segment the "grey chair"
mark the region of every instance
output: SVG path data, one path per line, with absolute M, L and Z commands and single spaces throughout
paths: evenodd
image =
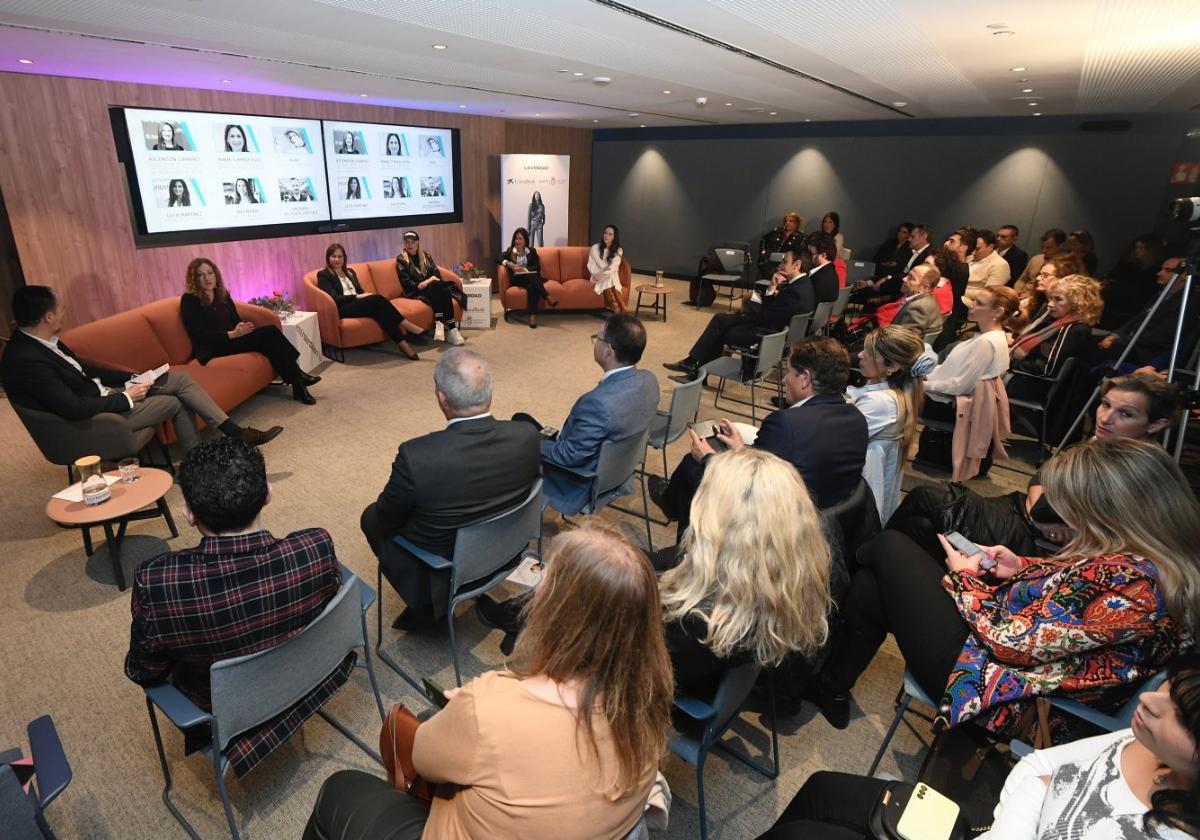
M 695 380 L 675 386 L 669 408 L 666 412 L 658 410 L 649 428 L 647 446 L 662 450 L 664 477 L 669 477 L 666 451 L 666 447 L 681 437 L 696 419 L 701 398 L 702 387 L 707 371 L 701 367 Z
M 352 650 L 368 647 L 362 613 L 361 581 L 351 576 L 319 616 L 298 634 L 273 647 L 211 664 L 211 712 L 204 712 L 170 683 L 145 688 L 146 702 L 165 783 L 162 796 L 166 807 L 192 839 L 199 836 L 169 798 L 172 782 L 155 710 L 161 711 L 174 726 L 181 730 L 202 724 L 209 724 L 213 740 L 201 750 L 212 765 L 231 835 L 236 840 L 240 837 L 224 779 L 231 765 L 224 753 L 233 737 L 268 720 L 295 704 L 324 680 Z M 382 766 L 382 757 L 322 708 L 316 712 Z M 368 655 L 367 668 L 375 701 L 383 720 L 383 704 Z
M 1012 371 L 1014 380 L 1029 383 L 1041 383 L 1047 388 L 1043 399 L 1013 397 L 1010 393 L 1008 399 L 1011 409 L 1020 408 L 1040 416 L 1040 423 L 1038 427 L 1038 464 L 1044 461 L 1049 418 L 1053 413 L 1054 404 L 1064 385 L 1069 382 L 1078 359 L 1073 357 L 1062 363 L 1056 375 L 1052 377 L 1038 376 L 1017 370 Z M 1016 412 L 1012 411 L 1014 421 L 1017 417 Z
M 566 466 L 549 461 L 543 461 L 543 468 L 567 473 L 589 488 L 589 502 L 580 512 L 586 515 L 594 514 L 613 499 L 624 484 L 637 477 L 640 481 L 643 501 L 643 511 L 640 515 L 645 519 L 647 538 L 647 551 L 652 553 L 653 549 L 644 467 L 649 429 L 621 440 L 607 440 L 602 443 L 596 469 L 592 471 Z M 611 505 L 615 509 L 637 516 L 638 512 Z
M 722 738 L 737 716 L 755 684 L 761 669 L 755 661 L 728 668 L 722 676 L 715 695 L 710 703 L 688 695 L 676 697 L 673 704 L 677 714 L 677 734 L 668 741 L 670 750 L 696 768 L 701 840 L 707 839 L 707 823 L 704 790 L 704 763 L 711 750 L 718 749 L 769 779 L 775 779 L 779 772 L 779 753 L 773 677 L 772 672 L 768 671 L 769 719 L 771 738 L 769 756 L 774 762 L 770 765 L 758 762 L 741 751 L 732 749 Z
M 732 356 L 724 356 L 706 364 L 706 373 L 719 379 L 714 399 L 714 408 L 717 408 L 727 380 L 731 379 L 751 387 L 750 402 L 752 422 L 757 422 L 756 413 L 757 406 L 756 387 L 768 374 L 778 366 L 786 345 L 787 331 L 778 332 L 762 336 L 756 350 L 739 350 L 740 357 Z M 743 360 L 754 359 L 754 370 L 747 376 L 743 369 Z M 743 400 L 734 400 L 726 398 L 730 401 L 746 404 Z
M 26 725 L 33 767 L 36 771 L 26 792 L 10 765 L 22 757 L 21 749 L 0 750 L 0 824 L 3 828 L 0 833 L 6 840 L 51 840 L 55 837 L 45 817 L 45 809 L 62 793 L 72 780 L 73 773 L 64 751 L 55 725 L 50 715 L 42 715 Z
M 817 304 L 812 316 L 809 329 L 809 335 L 815 335 L 826 331 L 829 318 L 836 302 L 822 302 Z
M 834 302 L 830 311 L 829 318 L 835 319 L 840 319 L 844 313 L 849 301 L 850 295 L 853 288 L 848 285 L 839 290 L 837 300 Z
M 122 417 L 115 413 L 102 413 L 83 420 L 67 420 L 53 413 L 16 405 L 9 402 L 46 460 L 53 464 L 67 467 L 69 484 L 75 480 L 69 471 L 75 461 L 86 455 L 99 455 L 103 460 L 114 461 L 137 455 L 153 442 L 157 442 L 154 427 L 132 431 Z M 164 446 L 158 442 L 158 448 L 163 457 L 163 467 L 173 473 L 169 456 Z
M 729 308 L 732 309 L 732 303 L 737 289 L 753 288 L 755 283 L 753 265 L 750 259 L 750 245 L 745 242 L 726 242 L 723 246 L 712 249 L 721 263 L 721 271 L 709 273 L 701 276 L 701 280 L 715 287 L 729 287 Z
M 542 478 L 537 478 L 524 501 L 507 511 L 460 528 L 456 534 L 453 555 L 448 558 L 421 548 L 398 534 L 393 538 L 396 543 L 434 570 L 449 573 L 449 593 L 446 613 L 456 684 L 462 686 L 455 633 L 454 612 L 458 604 L 484 594 L 506 579 L 526 552 L 531 541 L 537 544 L 537 558 L 541 558 L 543 512 L 546 505 Z M 423 694 L 423 687 L 401 667 L 382 651 L 382 608 L 377 613 L 377 652 L 379 657 Z M 382 593 L 382 569 L 380 565 L 376 584 Z

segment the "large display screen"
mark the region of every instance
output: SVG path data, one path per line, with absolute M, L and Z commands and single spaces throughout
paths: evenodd
M 330 214 L 325 188 L 325 160 L 320 120 L 206 112 L 120 108 L 128 141 L 128 157 L 136 176 L 130 181 L 142 234 L 154 234 L 287 225 L 329 222 Z
M 449 129 L 356 122 L 326 121 L 324 123 L 328 186 L 333 220 L 370 219 L 381 220 L 457 213 L 456 190 L 457 154 L 455 133 Z

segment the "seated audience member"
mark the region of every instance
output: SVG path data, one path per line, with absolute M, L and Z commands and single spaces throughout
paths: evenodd
M 226 288 L 220 271 L 212 260 L 197 258 L 190 262 L 186 272 L 184 293 L 181 298 L 180 306 L 183 325 L 192 342 L 194 356 L 203 365 L 213 358 L 257 351 L 267 358 L 278 375 L 292 387 L 294 399 L 308 405 L 316 403 L 306 387 L 320 381 L 320 377 L 307 374 L 297 364 L 298 352 L 275 325 L 258 327 L 250 321 L 241 319 L 234 301 Z
M 274 647 L 300 632 L 321 614 L 343 585 L 331 535 L 321 528 L 308 528 L 278 539 L 262 526 L 261 511 L 272 497 L 261 452 L 239 440 L 225 438 L 197 446 L 187 454 L 176 477 L 184 498 L 184 516 L 203 536 L 196 548 L 168 552 L 141 564 L 135 574 L 131 597 L 132 619 L 129 650 L 125 662 L 125 676 L 142 687 L 168 681 L 204 710 L 210 709 L 210 667 L 212 663 Z M 345 683 L 357 657 L 352 651 L 320 684 L 296 704 L 263 723 L 234 737 L 226 753 L 235 772 L 241 777 L 267 756 Z M 206 744 L 212 738 L 206 726 L 186 730 L 185 743 L 189 752 Z
M 830 258 L 831 261 L 837 257 L 840 250 L 844 248 L 844 238 L 840 230 L 840 217 L 838 213 L 834 211 L 829 211 L 824 216 L 822 220 L 820 234 L 828 235 L 834 239 L 834 256 Z
M 912 250 L 909 245 L 913 224 L 909 222 L 901 222 L 896 228 L 893 234 L 883 241 L 873 256 L 873 261 L 879 276 L 891 276 L 912 257 Z
M 770 453 L 749 447 L 713 455 L 691 505 L 690 525 L 677 552 L 678 563 L 659 579 L 667 639 L 677 693 L 712 700 L 722 674 L 729 668 L 752 660 L 765 668 L 776 666 L 792 651 L 811 659 L 825 643 L 829 635 L 828 616 L 848 583 L 844 564 L 833 562 L 819 514 L 795 468 Z
M 1010 271 L 1010 279 L 1008 285 L 1012 286 L 1020 276 L 1028 262 L 1029 255 L 1016 244 L 1019 234 L 1018 226 L 1009 224 L 996 229 L 996 251 L 1008 263 Z
M 933 348 L 940 353 L 946 347 L 958 340 L 959 331 L 968 320 L 967 298 L 974 294 L 970 287 L 970 268 L 969 259 L 978 237 L 974 228 L 967 227 L 958 229 L 948 237 L 943 246 L 957 258 L 957 268 L 950 268 L 954 263 L 949 261 L 946 268 L 954 274 L 943 274 L 950 282 L 953 293 L 952 311 L 949 317 L 945 319 L 942 332 Z
M 1175 282 L 1168 296 L 1150 319 L 1126 360 L 1138 366 L 1148 365 L 1161 369 L 1167 367 L 1167 358 L 1172 348 L 1179 318 L 1184 284 L 1182 278 Z M 1115 360 L 1129 347 L 1133 337 L 1146 319 L 1164 287 L 1171 282 L 1181 263 L 1181 258 L 1173 256 L 1165 259 L 1157 276 L 1158 288 L 1145 309 L 1130 319 L 1112 334 L 1103 338 L 1092 352 L 1092 365 Z M 1180 348 L 1191 348 L 1195 342 L 1199 294 L 1194 293 L 1189 296 L 1187 310 L 1184 317 L 1184 333 L 1181 337 Z
M 814 291 L 810 279 L 814 272 L 806 276 L 801 273 L 801 263 L 795 251 L 787 250 L 763 297 L 759 310 L 749 314 L 729 312 L 714 315 L 686 357 L 674 363 L 664 363 L 666 369 L 683 373 L 686 382 L 698 377 L 701 366 L 721 357 L 725 345 L 751 348 L 758 344 L 762 336 L 787 329 L 793 316 L 798 314 L 811 313 L 815 307 Z
M 792 349 L 783 386 L 791 407 L 771 412 L 764 420 L 752 446 L 779 456 L 796 467 L 819 508 L 828 508 L 849 496 L 858 487 L 864 464 L 868 438 L 866 421 L 861 413 L 846 403 L 843 395 L 849 375 L 849 357 L 844 346 L 833 338 L 815 337 L 799 340 Z M 715 452 L 713 446 L 691 429 L 691 454 L 680 461 L 668 483 L 656 476 L 649 476 L 650 495 L 670 518 L 679 522 L 679 534 L 687 528 L 692 500 L 701 481 L 708 460 Z M 717 438 L 726 448 L 739 449 L 746 445 L 739 430 L 724 418 Z
M 925 263 L 934 251 L 930 243 L 932 232 L 926 224 L 912 225 L 908 241 L 898 251 L 894 266 L 878 273 L 875 279 L 858 281 L 850 297 L 850 302 L 862 305 L 867 312 L 898 298 L 902 293 L 903 280 L 914 266 Z
M 1102 306 L 1098 282 L 1087 276 L 1075 274 L 1049 282 L 1046 316 L 1034 329 L 1022 331 L 1009 347 L 1010 369 L 1037 376 L 1053 377 L 1068 359 L 1086 356 L 1094 342 L 1091 328 L 1098 322 Z M 1023 377 L 1012 377 L 1005 383 L 1010 395 L 1041 398 L 1048 387 L 1045 383 L 1035 383 Z
M 453 305 L 456 299 L 462 307 L 466 302 L 465 295 L 455 282 L 442 279 L 435 258 L 421 248 L 419 235 L 416 231 L 410 230 L 403 235 L 403 247 L 396 259 L 397 274 L 406 296 L 423 302 L 433 310 L 435 324 L 435 340 L 444 340 L 455 347 L 466 342 L 458 328 Z
M 977 230 L 972 253 L 968 261 L 969 278 L 968 283 L 969 290 L 977 290 L 988 286 L 1001 285 L 1008 285 L 1011 278 L 1009 264 L 996 252 L 996 236 L 991 230 Z
M 1020 318 L 1013 318 L 1023 324 L 1022 328 L 1015 334 L 1014 339 L 1044 326 L 1049 315 L 1046 304 L 1051 283 L 1058 279 L 1073 275 L 1082 275 L 1084 270 L 1082 263 L 1075 255 L 1068 252 L 1062 252 L 1043 262 L 1038 271 L 1033 284 L 1028 289 L 1029 295 L 1021 301 Z
M 419 360 L 418 356 L 405 338 L 407 331 L 403 316 L 389 300 L 381 295 L 364 292 L 358 280 L 355 270 L 348 266 L 345 248 L 337 242 L 327 248 L 325 258 L 326 264 L 316 277 L 318 287 L 332 298 L 337 308 L 339 318 L 369 318 L 376 321 L 388 336 L 410 360 Z
M 1014 492 L 999 497 L 983 497 L 961 484 L 924 485 L 909 492 L 886 526 L 905 534 L 931 555 L 941 550 L 936 534 L 956 531 L 977 544 L 1004 544 L 1022 556 L 1039 552 L 1038 541 L 1043 540 L 1060 545 L 1069 541 L 1073 534 L 1045 499 L 1040 470 L 1030 480 L 1026 493 Z M 1095 438 L 1127 438 L 1152 442 L 1173 422 L 1180 405 L 1177 387 L 1153 374 L 1140 373 L 1105 380 L 1095 418 Z
M 512 285 L 525 289 L 527 296 L 528 323 L 531 328 L 537 328 L 537 313 L 541 300 L 545 299 L 552 308 L 558 306 L 558 301 L 551 298 L 545 287 L 545 280 L 540 274 L 540 260 L 536 250 L 528 245 L 530 233 L 524 228 L 517 228 L 512 235 L 510 247 L 501 254 L 497 262 L 507 268 Z
M 780 254 L 790 250 L 797 253 L 803 245 L 803 235 L 800 231 L 804 220 L 795 212 L 784 213 L 781 225 L 766 232 L 760 238 L 758 261 L 759 277 L 766 277 L 774 273 L 772 269 L 771 254 Z
M 1098 259 L 1094 251 L 1094 237 L 1085 229 L 1076 229 L 1069 234 L 1067 240 L 1067 248 L 1082 261 L 1089 276 L 1095 276 L 1097 270 Z
M 866 380 L 865 386 L 847 388 L 846 395 L 848 402 L 861 412 L 866 419 L 869 438 L 863 475 L 871 487 L 880 515 L 880 522 L 886 522 L 899 503 L 901 486 L 903 461 L 913 439 L 924 396 L 922 377 L 928 375 L 936 366 L 938 357 L 925 347 L 921 334 L 893 323 L 867 335 L 863 349 L 858 355 L 861 373 Z
M 421 548 L 447 557 L 452 556 L 458 528 L 509 510 L 524 501 L 539 473 L 537 432 L 526 424 L 497 420 L 491 415 L 492 377 L 487 361 L 475 351 L 451 348 L 440 357 L 434 373 L 436 403 L 448 422 L 445 428 L 401 443 L 387 483 L 375 502 L 362 511 L 360 526 L 382 567 L 383 574 L 405 601 L 406 608 L 392 627 L 412 631 L 428 630 L 446 611 L 449 581 L 448 571 L 434 571 L 392 540 L 397 533 Z M 454 476 L 468 476 L 470 480 L 453 480 Z
M 564 840 L 621 839 L 641 820 L 665 746 L 673 687 L 656 578 L 644 555 L 619 533 L 593 524 L 558 535 L 549 546 L 544 580 L 534 591 L 509 669 L 488 672 L 461 687 L 445 691 L 450 703 L 416 728 L 411 758 L 417 775 L 439 787 L 428 807 L 383 779 L 357 770 L 340 770 L 324 782 L 303 838 L 351 840 L 492 837 L 560 838 Z
M 1060 252 L 1067 239 L 1066 233 L 1060 229 L 1053 228 L 1046 231 L 1039 240 L 1040 252 L 1030 257 L 1024 270 L 1013 286 L 1018 295 L 1023 297 L 1027 295 L 1043 263 Z
M 832 651 L 810 695 L 833 726 L 844 729 L 849 719 L 848 693 L 889 633 L 894 635 L 907 669 L 939 708 L 939 722 L 952 726 L 974 718 L 992 732 L 1017 721 L 1037 695 L 1075 695 L 1100 709 L 1112 709 L 1134 686 L 1163 667 L 1188 644 L 1200 603 L 1200 507 L 1178 467 L 1162 449 L 1148 442 L 1097 439 L 1062 451 L 1042 469 L 1046 498 L 1076 535 L 1055 557 L 1020 557 L 1004 546 L 983 546 L 992 569 L 981 568 L 982 555 L 963 556 L 941 537 L 944 564 L 902 534 L 888 530 L 861 551 L 862 561 L 841 612 L 844 622 L 835 634 Z
M 806 245 L 812 257 L 813 267 L 806 277 L 812 287 L 817 304 L 828 302 L 831 303 L 837 300 L 841 284 L 836 269 L 833 264 L 837 256 L 838 246 L 828 233 L 813 233 L 806 238 Z
M 967 300 L 968 320 L 979 327 L 980 333 L 955 345 L 946 358 L 928 377 L 925 386 L 928 398 L 925 415 L 933 419 L 953 420 L 955 396 L 972 394 L 979 381 L 1002 376 L 1009 369 L 1009 348 L 1004 326 L 1017 310 L 1018 303 L 1016 294 L 1005 286 L 987 287 Z
M 576 401 L 560 431 L 551 438 L 541 439 L 540 446 L 546 494 L 550 506 L 564 515 L 574 515 L 589 503 L 588 488 L 570 473 L 553 468 L 557 465 L 582 470 L 594 470 L 598 464 L 601 445 L 607 440 L 619 441 L 640 433 L 647 428 L 656 412 L 660 394 L 658 382 L 654 375 L 636 367 L 645 349 L 646 337 L 645 328 L 637 318 L 627 313 L 609 315 L 597 335 L 592 336 L 594 361 L 605 372 L 599 384 Z M 539 428 L 545 427 L 527 414 L 520 413 L 513 418 L 528 422 Z
M 944 320 L 937 302 L 932 293 L 939 279 L 939 273 L 936 267 L 925 264 L 916 265 L 905 277 L 903 284 L 903 296 L 897 313 L 890 323 L 895 326 L 905 326 L 915 330 L 922 336 L 929 332 L 940 329 Z
M 605 226 L 602 232 L 601 242 L 593 244 L 589 253 L 588 264 L 589 276 L 596 294 L 602 296 L 608 309 L 614 313 L 623 313 L 627 309 L 619 273 L 619 269 L 623 256 L 618 227 L 610 224 Z
M 1107 838 L 1159 837 L 1174 840 L 1200 836 L 1200 810 L 1197 806 L 1200 766 L 1200 655 L 1190 651 L 1175 658 L 1170 664 L 1168 681 L 1155 691 L 1142 694 L 1131 727 L 1034 752 L 1021 759 L 1008 776 L 996 805 L 990 830 L 972 836 L 994 840 L 1055 840 L 1068 837 Z M 871 812 L 883 795 L 887 780 L 820 770 L 811 775 L 771 829 L 758 840 L 856 840 L 873 836 L 869 827 Z
M 1164 244 L 1161 236 L 1152 233 L 1139 236 L 1134 240 L 1128 253 L 1113 268 L 1102 282 L 1102 294 L 1104 301 L 1104 308 L 1099 327 L 1106 330 L 1115 330 L 1147 306 L 1157 290 L 1157 273 L 1163 260 Z
M 59 338 L 67 305 L 48 286 L 30 285 L 17 289 L 12 298 L 12 309 L 17 327 L 0 360 L 0 380 L 13 405 L 51 413 L 69 421 L 84 420 L 105 412 L 120 415 L 132 431 L 153 427 L 170 419 L 185 453 L 200 442 L 194 416 L 200 415 L 209 426 L 252 445 L 263 445 L 283 431 L 278 425 L 266 431 L 236 425 L 185 371 L 169 371 L 153 383 L 139 384 L 129 382 L 134 372 L 107 369 L 83 362 Z

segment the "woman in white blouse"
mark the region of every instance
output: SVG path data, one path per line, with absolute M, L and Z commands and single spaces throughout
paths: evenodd
M 873 493 L 882 522 L 886 522 L 899 504 L 903 459 L 913 438 L 924 395 L 922 379 L 936 368 L 937 356 L 924 343 L 919 333 L 909 327 L 889 325 L 868 334 L 863 349 L 858 355 L 861 371 L 867 382 L 865 386 L 847 388 L 846 397 L 864 416 L 867 422 L 869 438 L 863 474 Z
M 337 308 L 339 318 L 367 318 L 375 320 L 406 357 L 412 361 L 420 358 L 405 338 L 407 332 L 403 316 L 389 300 L 381 295 L 364 292 L 353 269 L 348 266 L 346 251 L 340 243 L 334 243 L 328 247 L 325 255 L 326 265 L 316 277 L 318 287 L 332 298 Z
M 589 275 L 596 294 L 603 296 L 606 306 L 612 311 L 618 313 L 626 311 L 619 271 L 619 267 L 623 256 L 619 238 L 619 229 L 614 225 L 608 225 L 603 229 L 601 241 L 591 246 L 588 262 Z
M 979 327 L 980 333 L 954 345 L 946 358 L 928 377 L 925 383 L 927 399 L 924 415 L 932 419 L 944 419 L 952 422 L 955 414 L 955 397 L 973 393 L 979 381 L 1002 376 L 1009 368 L 1009 348 L 1005 325 L 1019 308 L 1019 298 L 1012 289 L 1001 285 L 978 290 L 974 298 L 963 298 L 968 308 L 968 320 Z
M 1200 836 L 1200 672 L 1200 653 L 1186 653 L 1171 664 L 1169 679 L 1154 691 L 1143 693 L 1129 728 L 1030 753 L 1008 775 L 988 832 L 974 836 L 998 840 L 1060 840 L 1064 838 L 1159 838 L 1171 840 Z M 867 828 L 871 806 L 880 799 L 887 781 L 842 773 L 818 772 L 809 778 L 772 829 L 759 840 L 871 836 Z

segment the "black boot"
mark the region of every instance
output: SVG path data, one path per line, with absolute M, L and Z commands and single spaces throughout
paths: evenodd
M 315 404 L 316 400 L 308 391 L 306 385 L 301 382 L 298 382 L 292 385 L 293 397 L 295 400 L 307 405 L 311 405 Z

